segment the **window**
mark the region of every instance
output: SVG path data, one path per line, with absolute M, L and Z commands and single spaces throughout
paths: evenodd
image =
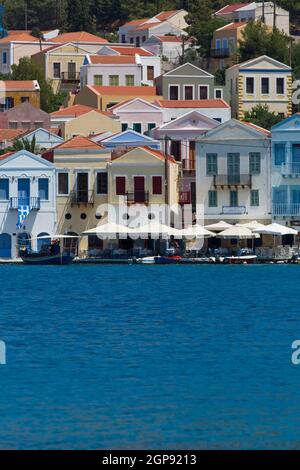
M 28 96 L 23 96 L 22 98 L 21 96 L 21 101 L 22 103 L 27 102 L 29 102 L 30 101 Z
M 127 75 L 126 74 L 125 79 L 126 86 L 134 86 L 135 84 L 135 79 L 134 75 Z
M 162 193 L 162 177 L 160 176 L 153 176 L 152 179 L 152 191 L 153 195 L 161 195 Z
M 119 86 L 119 76 L 117 75 L 109 75 L 109 86 Z
M 99 74 L 95 75 L 94 76 L 94 85 L 102 86 L 103 84 L 103 75 L 97 75 Z
M 122 122 L 121 127 L 122 132 L 126 131 L 128 128 L 128 123 L 123 123 Z
M 274 147 L 274 154 L 275 158 L 274 159 L 274 163 L 276 166 L 280 166 L 283 164 L 285 164 L 285 144 L 275 144 Z
M 222 99 L 223 97 L 223 89 L 215 89 L 215 99 Z
M 140 37 L 138 37 L 140 36 L 136 37 L 136 47 L 140 47 Z
M 124 43 L 126 43 L 126 35 L 124 34 L 122 34 L 121 38 L 121 42 Z
M 100 172 L 98 173 L 97 174 L 97 194 L 107 194 L 108 190 L 108 176 L 106 172 Z
M 2 64 L 5 65 L 7 64 L 7 53 L 5 50 L 2 54 Z
M 283 187 L 273 188 L 273 202 L 276 204 L 286 204 L 288 200 L 288 194 L 287 187 L 285 186 L 281 186 Z
M 61 64 L 57 62 L 54 62 L 53 65 L 53 77 L 56 78 L 61 78 Z
M 49 182 L 48 178 L 39 178 L 38 181 L 38 190 L 39 198 L 42 200 L 48 200 L 49 198 Z
M 154 66 L 147 66 L 147 80 L 152 81 L 154 80 Z
M 200 100 L 204 99 L 208 99 L 208 86 L 206 85 L 200 85 L 199 88 L 199 98 Z
M 134 43 L 134 39 L 132 38 L 130 38 L 130 44 L 133 44 Z
M 172 100 L 178 100 L 179 98 L 179 87 L 176 85 L 170 85 L 169 90 L 169 99 Z
M 43 122 L 41 121 L 35 121 L 34 123 L 34 127 L 37 129 L 42 128 L 43 126 Z
M 9 124 L 9 128 L 12 129 L 17 129 L 18 127 L 18 122 L 16 121 L 10 121 Z
M 140 123 L 133 123 L 133 130 L 139 133 L 141 133 L 142 129 L 142 124 Z
M 282 95 L 284 95 L 285 91 L 285 82 L 284 78 L 277 78 L 276 81 L 276 93 Z
M 58 194 L 61 195 L 68 195 L 69 193 L 69 176 L 67 172 L 59 172 L 58 175 Z
M 148 123 L 148 131 L 152 131 L 150 130 L 153 129 L 156 127 L 156 123 Z
M 211 207 L 216 207 L 218 206 L 217 195 L 217 191 L 213 190 L 209 190 L 211 191 L 208 191 L 208 206 Z
M 184 99 L 187 100 L 193 100 L 194 97 L 193 96 L 194 93 L 192 92 L 194 91 L 193 86 L 187 85 L 185 86 L 184 87 Z
M 250 197 L 250 205 L 253 206 L 259 206 L 259 190 L 251 190 Z
M 265 95 L 268 94 L 269 94 L 269 78 L 267 77 L 262 77 L 261 80 L 261 93 Z
M 251 152 L 249 155 L 249 171 L 251 175 L 260 174 L 261 172 L 261 154 L 258 152 Z
M 238 191 L 236 190 L 231 190 L 230 193 L 230 206 L 233 207 L 237 207 L 238 205 Z
M 221 49 L 221 41 L 222 40 L 218 39 L 216 41 L 216 49 Z
M 217 158 L 218 158 L 217 154 L 207 154 L 206 157 L 206 171 L 208 176 L 213 175 L 217 175 L 218 173 L 218 163 Z
M 146 40 L 146 36 L 142 36 L 142 42 L 145 42 Z
M 125 195 L 126 189 L 126 178 L 123 176 L 117 176 L 116 179 L 116 195 Z
M 27 129 L 27 130 L 31 129 L 31 122 L 29 121 L 22 121 L 22 127 L 23 129 Z
M 10 109 L 14 107 L 14 98 L 9 96 L 5 98 L 5 109 Z
M 228 40 L 227 38 L 223 38 L 222 45 L 223 49 L 228 49 Z
M 249 94 L 254 94 L 254 77 L 246 77 L 246 93 Z
M 7 178 L 0 178 L 0 200 L 9 200 L 9 179 Z

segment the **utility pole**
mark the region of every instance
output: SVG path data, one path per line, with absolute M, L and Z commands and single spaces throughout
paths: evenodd
M 273 29 L 277 28 L 276 27 L 276 5 L 274 1 L 273 5 L 274 5 L 273 9 L 274 7 L 273 18 Z
M 25 29 L 27 32 L 28 28 L 28 11 L 27 0 L 25 0 L 24 3 L 25 20 Z
M 262 0 L 262 22 L 265 23 L 265 0 Z
M 166 206 L 167 206 L 169 202 L 168 187 L 168 181 L 169 177 L 168 172 L 168 145 L 169 137 L 167 136 L 165 136 L 164 143 L 164 147 L 165 165 L 165 185 L 164 183 L 165 189 L 165 202 Z

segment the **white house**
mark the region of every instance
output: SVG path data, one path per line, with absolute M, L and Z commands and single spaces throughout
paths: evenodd
M 116 46 L 114 45 L 107 45 L 100 48 L 97 55 L 120 56 L 137 57 L 142 66 L 142 84 L 153 86 L 155 78 L 161 75 L 161 61 L 159 56 L 151 51 L 146 49 L 143 47 L 136 47 L 132 45 L 128 44 L 123 45 L 121 44 Z
M 257 126 L 232 119 L 199 137 L 196 147 L 196 182 L 197 204 L 203 207 L 205 223 L 211 223 L 225 220 L 230 223 L 257 220 L 263 223 L 271 222 L 270 179 L 270 132 Z
M 156 106 L 155 104 L 147 102 L 141 98 L 135 98 L 135 99 L 119 103 L 110 108 L 110 111 L 114 116 L 118 117 L 121 123 L 123 131 L 130 128 L 141 133 L 149 132 L 150 130 L 163 124 L 163 111 L 160 106 Z
M 172 36 L 154 35 L 147 39 L 143 46 L 154 54 L 163 58 L 166 58 L 171 61 L 176 61 L 189 49 L 193 47 L 193 41 L 190 39 L 182 39 L 185 37 Z
M 272 210 L 274 220 L 280 220 L 284 223 L 299 224 L 300 218 L 300 114 L 295 114 L 271 128 L 272 140 Z
M 42 128 L 39 128 L 35 130 L 28 133 L 23 136 L 22 137 L 22 138 L 28 140 L 30 143 L 35 137 L 36 145 L 37 146 L 39 151 L 45 150 L 57 145 L 61 144 L 64 140 L 63 138 L 56 134 L 46 129 Z
M 139 56 L 132 57 L 130 56 L 113 56 L 87 55 L 81 68 L 80 73 L 81 86 L 83 87 L 87 85 L 108 86 L 142 86 L 142 79 L 143 67 Z
M 163 114 L 163 118 L 164 124 L 179 117 L 185 114 L 190 111 L 196 110 L 204 116 L 215 120 L 221 123 L 225 122 L 231 119 L 231 107 L 222 99 L 214 99 L 188 100 L 169 100 L 159 99 L 155 100 L 153 104 L 162 109 Z
M 56 191 L 55 168 L 53 164 L 38 156 L 24 150 L 14 153 L 10 153 L 2 156 L 0 162 L 0 258 L 17 258 L 20 246 L 31 246 L 31 239 L 40 235 L 52 235 L 56 233 Z M 24 210 L 28 210 L 29 213 L 22 224 L 18 225 L 19 220 L 19 216 Z M 33 248 L 37 248 L 37 242 L 32 242 Z

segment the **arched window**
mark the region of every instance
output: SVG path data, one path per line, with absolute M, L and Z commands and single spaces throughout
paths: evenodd
M 37 251 L 40 252 L 44 247 L 48 247 L 51 243 L 51 239 L 48 233 L 43 232 L 39 234 L 38 233 L 37 240 Z M 49 238 L 43 238 L 45 237 L 46 237 L 49 236 Z M 41 236 L 42 238 L 40 238 Z
M 31 235 L 26 232 L 21 232 L 23 233 L 19 233 L 17 239 L 18 251 L 20 255 L 20 250 L 22 250 L 25 248 L 29 251 L 31 248 Z

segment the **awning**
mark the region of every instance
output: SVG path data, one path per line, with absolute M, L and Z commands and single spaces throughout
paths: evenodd
M 248 228 L 236 225 L 221 232 L 217 235 L 217 237 L 227 239 L 245 239 L 260 238 L 259 234 L 255 233 L 254 233 Z
M 228 228 L 232 227 L 233 225 L 228 223 L 224 221 L 221 221 L 214 224 L 206 225 L 205 228 L 206 229 L 210 231 L 212 231 L 219 232 L 227 229 Z
M 266 234 L 282 236 L 285 235 L 297 235 L 298 231 L 292 228 L 276 223 L 272 223 L 272 224 L 267 225 L 262 228 L 259 228 L 252 231 L 255 233 Z

